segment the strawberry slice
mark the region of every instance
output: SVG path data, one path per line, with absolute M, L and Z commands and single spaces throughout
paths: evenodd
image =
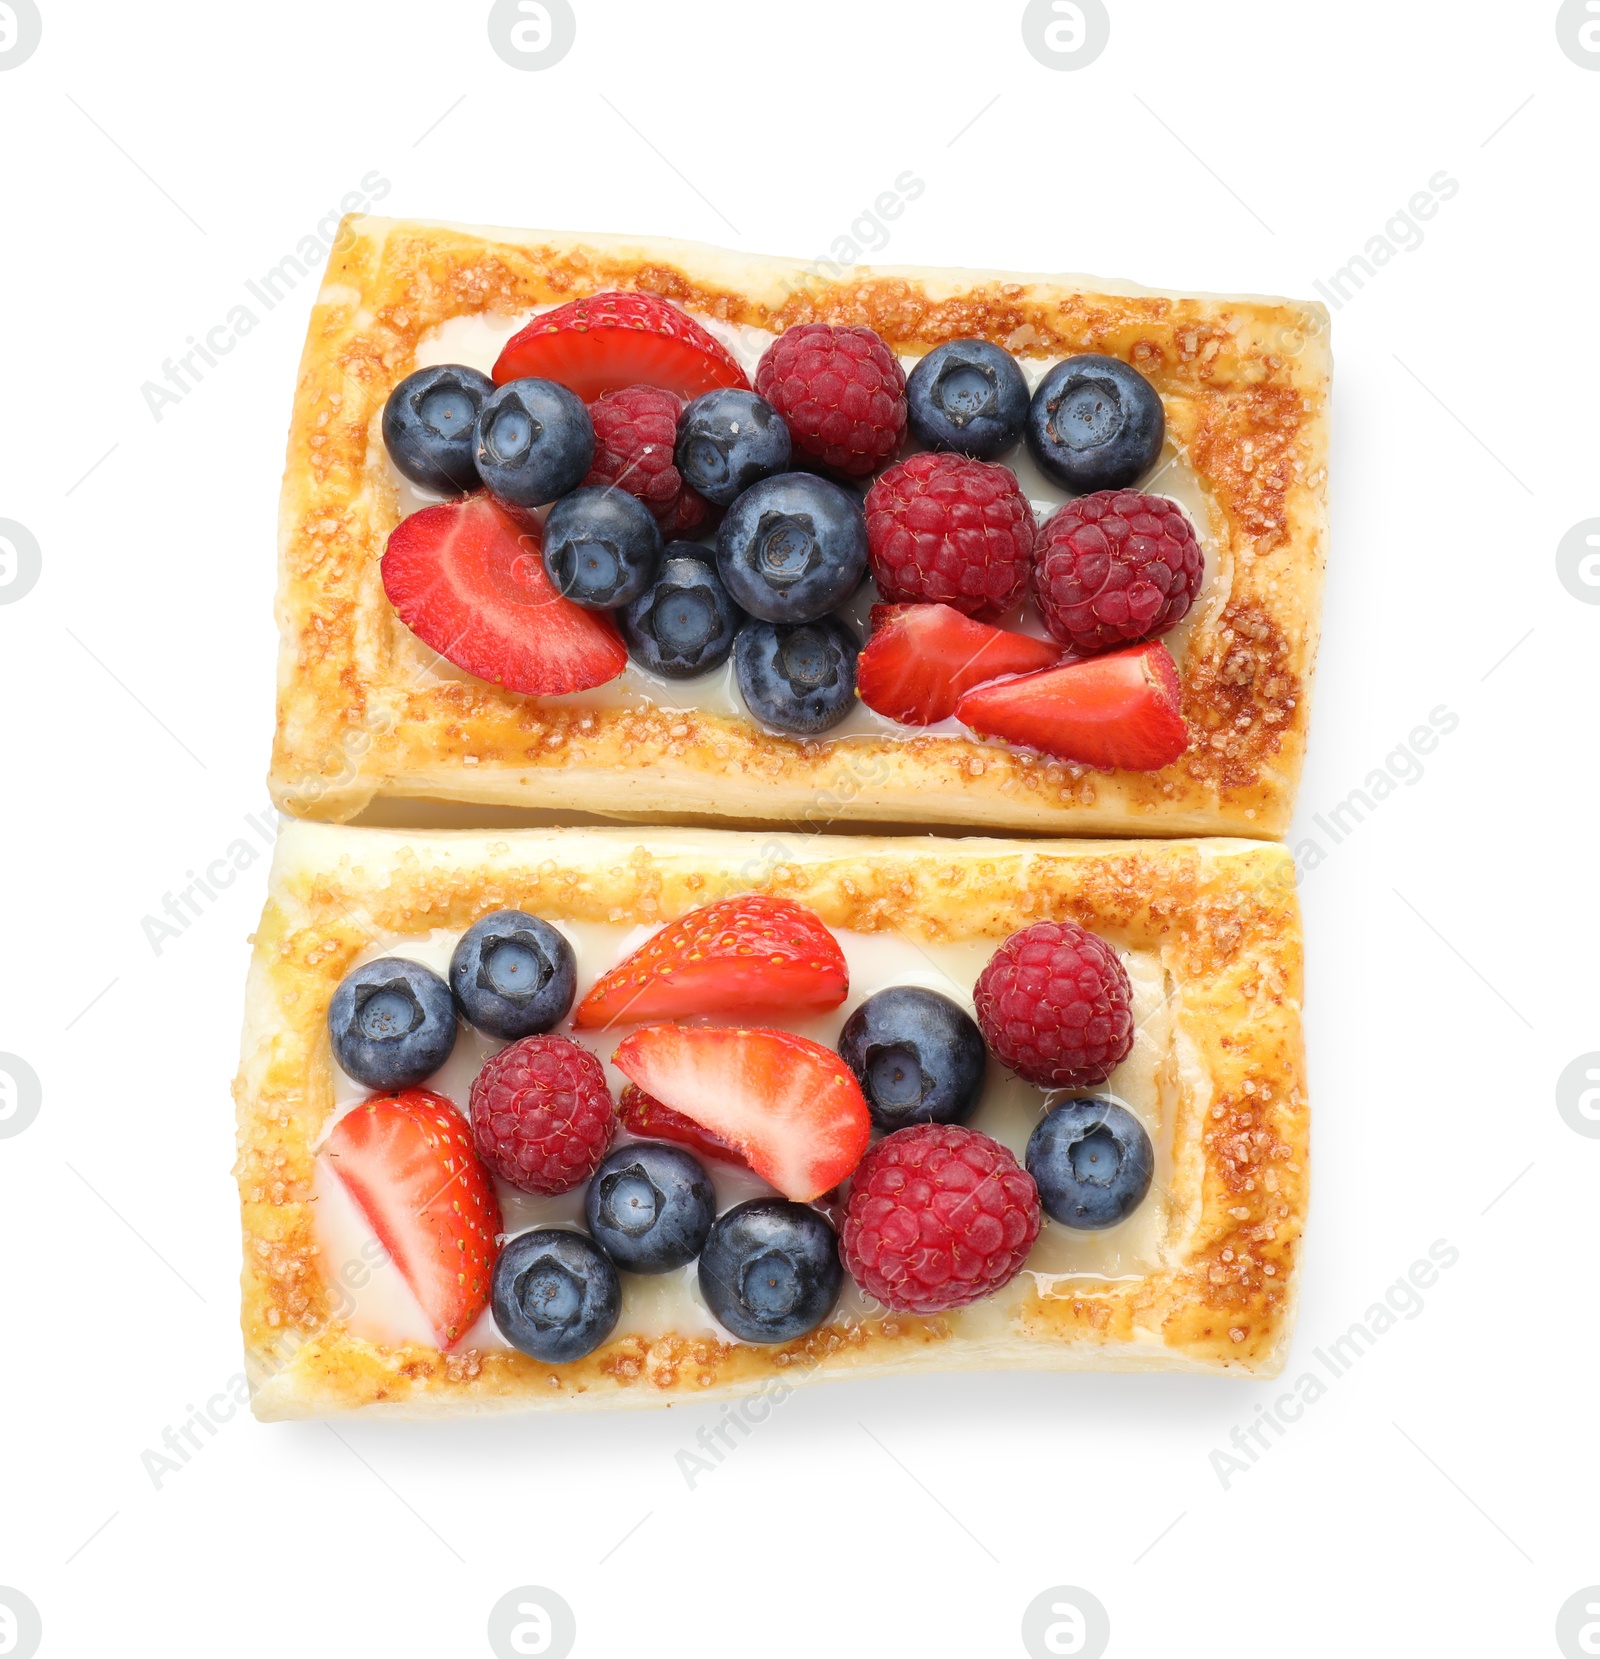
M 588 404 L 605 393 L 643 384 L 673 392 L 687 400 L 719 387 L 749 388 L 748 379 L 735 358 L 717 339 L 674 304 L 649 293 L 607 292 L 582 298 L 535 317 L 506 344 L 494 366 L 491 377 L 497 386 L 518 378 L 537 377 L 563 383 Z
M 1033 748 L 1053 756 L 1098 767 L 1151 771 L 1175 761 L 1188 747 L 1188 733 L 1180 712 L 1181 686 L 1172 654 L 1160 642 L 1150 642 L 1014 679 L 993 682 L 965 693 L 956 709 L 957 718 L 976 732 Z
M 549 582 L 540 555 L 541 538 L 535 520 L 521 520 L 485 493 L 421 509 L 405 518 L 390 535 L 380 566 L 384 590 L 402 621 L 426 644 L 459 668 L 510 690 L 542 697 L 597 687 L 622 672 L 627 662 L 626 646 L 608 615 L 571 604 Z
M 999 676 L 1030 673 L 1059 663 L 1063 652 L 1059 645 L 981 623 L 942 603 L 878 604 L 871 609 L 871 639 L 858 660 L 858 693 L 868 706 L 891 719 L 914 725 L 930 725 L 950 717 L 964 692 Z
M 451 1101 L 428 1090 L 414 1089 L 370 1098 L 338 1119 L 322 1151 L 416 1296 L 442 1350 L 453 1346 L 472 1326 L 488 1302 L 502 1219 L 493 1183 L 475 1154 L 471 1128 Z
M 689 1147 L 703 1155 L 724 1162 L 744 1166 L 744 1160 L 737 1149 L 690 1118 L 657 1100 L 631 1083 L 623 1089 L 618 1106 L 618 1112 L 622 1125 L 632 1134 L 646 1138 L 672 1141 Z
M 635 1032 L 619 1046 L 612 1060 L 639 1088 L 736 1148 L 750 1167 L 787 1197 L 804 1203 L 830 1190 L 852 1171 L 867 1149 L 870 1136 L 869 1108 L 854 1075 L 834 1051 L 785 1030 L 652 1025 Z
M 790 900 L 748 893 L 693 910 L 663 928 L 623 962 L 601 977 L 577 1008 L 573 1022 L 577 1029 L 593 1029 L 621 1022 L 638 1023 L 708 1013 L 745 1017 L 780 1013 L 793 1018 L 839 1006 L 848 993 L 848 968 L 838 943 L 815 912 Z

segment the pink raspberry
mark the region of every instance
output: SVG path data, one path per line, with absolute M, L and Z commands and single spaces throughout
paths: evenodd
M 765 352 L 757 368 L 755 390 L 775 407 L 788 426 L 796 458 L 807 457 L 845 476 L 858 477 L 873 473 L 897 452 L 906 429 L 905 375 L 897 358 L 873 329 L 819 324 L 800 324 L 785 331 Z
M 472 1084 L 470 1100 L 473 1135 L 480 1158 L 492 1172 L 521 1190 L 548 1195 L 565 1192 L 583 1182 L 601 1162 L 614 1137 L 617 1119 L 601 1063 L 592 1052 L 561 1036 L 535 1035 L 511 1044 L 487 1061 Z
M 652 386 L 639 385 L 605 393 L 587 406 L 595 432 L 595 455 L 584 486 L 616 485 L 640 499 L 651 511 L 665 537 L 694 537 L 715 522 L 716 509 L 682 480 L 674 459 L 677 423 L 684 402 L 675 393 Z

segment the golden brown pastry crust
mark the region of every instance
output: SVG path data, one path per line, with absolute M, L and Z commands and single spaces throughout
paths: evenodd
M 1325 308 L 1277 300 L 1174 296 L 1080 279 L 950 270 L 859 269 L 833 281 L 793 262 L 723 252 L 697 244 L 536 232 L 486 231 L 356 216 L 343 221 L 311 319 L 294 402 L 280 517 L 279 692 L 270 785 L 279 807 L 298 816 L 346 821 L 380 795 L 648 817 L 949 823 L 1071 833 L 1283 835 L 1288 825 L 1305 746 L 1325 550 L 1329 371 Z M 725 714 L 551 705 L 474 680 L 419 681 L 398 662 L 404 631 L 381 591 L 378 562 L 399 512 L 379 432 L 380 410 L 428 331 L 461 314 L 514 313 L 610 287 L 649 289 L 713 318 L 776 330 L 810 320 L 872 325 L 898 353 L 922 352 L 947 339 L 983 335 L 1026 357 L 1105 352 L 1135 364 L 1162 392 L 1170 442 L 1186 456 L 1218 510 L 1221 604 L 1194 630 L 1184 668 L 1184 711 L 1195 739 L 1185 757 L 1157 773 L 1103 772 L 953 735 L 786 740 Z
M 736 1393 L 803 1378 L 969 1368 L 1166 1369 L 1272 1376 L 1282 1367 L 1291 1330 L 1307 1191 L 1308 1122 L 1301 1027 L 1301 940 L 1292 861 L 1280 845 L 1239 841 L 1045 842 L 781 836 L 686 830 L 575 829 L 426 835 L 296 824 L 281 837 L 253 957 L 237 1099 L 244 1250 L 243 1330 L 257 1416 L 270 1419 L 372 1409 L 413 1416 L 578 1406 L 641 1406 Z M 759 888 L 811 904 L 832 927 L 905 933 L 925 941 L 995 938 L 1042 918 L 1073 918 L 1127 948 L 1159 951 L 1176 1015 L 1162 1089 L 1174 1126 L 1173 1212 L 1159 1271 L 1042 1294 L 1036 1280 L 1006 1319 L 963 1330 L 963 1315 L 832 1324 L 782 1347 L 733 1346 L 700 1336 L 616 1337 L 581 1362 L 552 1367 L 517 1353 L 384 1346 L 352 1336 L 336 1316 L 319 1268 L 312 1208 L 313 1149 L 335 1107 L 326 1008 L 339 979 L 372 937 L 464 928 L 485 912 L 508 905 L 564 920 L 656 924 L 726 893 Z

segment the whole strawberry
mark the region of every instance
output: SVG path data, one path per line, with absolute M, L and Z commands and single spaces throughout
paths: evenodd
M 604 394 L 588 406 L 595 436 L 595 455 L 584 484 L 588 486 L 615 485 L 637 497 L 650 509 L 665 537 L 694 537 L 710 527 L 715 509 L 683 480 L 674 460 L 677 424 L 684 402 L 674 392 L 640 384 Z
M 898 360 L 873 329 L 816 324 L 794 325 L 775 340 L 758 363 L 755 390 L 776 408 L 788 426 L 796 460 L 806 457 L 844 476 L 861 478 L 877 470 L 897 452 L 907 427 L 906 378 Z
M 990 1137 L 957 1125 L 926 1124 L 894 1131 L 870 1149 L 854 1172 L 839 1246 L 845 1266 L 862 1289 L 893 1310 L 932 1315 L 960 1307 L 1000 1289 L 1018 1273 L 1040 1230 L 1040 1207 L 1036 1183 L 1008 1149 Z
M 472 1084 L 470 1100 L 474 1142 L 482 1162 L 496 1175 L 524 1191 L 549 1195 L 565 1192 L 583 1182 L 601 1162 L 615 1135 L 617 1118 L 601 1064 L 592 1052 L 560 1036 L 538 1035 L 515 1042 L 487 1061 Z

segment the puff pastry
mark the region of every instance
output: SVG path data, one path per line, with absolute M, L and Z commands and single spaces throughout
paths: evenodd
M 280 838 L 252 960 L 237 1098 L 244 1253 L 243 1330 L 256 1414 L 264 1419 L 370 1412 L 415 1416 L 594 1406 L 643 1406 L 745 1393 L 806 1379 L 976 1368 L 1169 1370 L 1273 1376 L 1282 1365 L 1292 1324 L 1307 1191 L 1308 1123 L 1301 1027 L 1301 943 L 1292 862 L 1281 845 L 1234 840 L 1034 842 L 743 834 L 690 829 L 574 829 L 412 834 L 294 824 Z M 943 1317 L 841 1313 L 803 1339 L 777 1348 L 743 1345 L 698 1326 L 616 1334 L 582 1361 L 555 1367 L 510 1350 L 471 1345 L 446 1354 L 421 1341 L 381 1341 L 353 1330 L 319 1241 L 314 1151 L 335 1110 L 335 1073 L 324 1016 L 335 985 L 360 955 L 396 952 L 508 905 L 569 925 L 655 926 L 717 896 L 758 889 L 806 902 L 842 937 L 982 956 L 1011 931 L 1043 918 L 1071 918 L 1109 938 L 1150 984 L 1148 1079 L 1159 1125 L 1161 1199 L 1137 1272 L 1038 1272 L 1035 1257 L 1003 1293 Z
M 857 268 L 833 280 L 799 264 L 671 241 L 477 229 L 359 217 L 344 220 L 310 324 L 294 402 L 281 509 L 278 613 L 282 643 L 271 786 L 277 805 L 295 816 L 348 821 L 380 796 L 683 821 L 944 823 L 1082 834 L 1283 834 L 1288 825 L 1306 738 L 1326 535 L 1329 362 L 1324 308 L 1277 300 L 1173 295 L 1079 278 L 958 270 Z M 1195 738 L 1183 759 L 1156 773 L 1101 772 L 954 733 L 864 732 L 806 741 L 771 734 L 731 710 L 598 698 L 531 699 L 466 677 L 438 673 L 384 600 L 378 560 L 403 507 L 378 431 L 383 403 L 442 324 L 482 315 L 505 325 L 538 307 L 614 286 L 655 290 L 718 327 L 775 330 L 809 320 L 871 325 L 905 358 L 955 337 L 986 336 L 1035 365 L 1085 350 L 1118 355 L 1143 371 L 1164 397 L 1170 458 L 1189 471 L 1206 504 L 1209 575 L 1183 646 L 1184 711 Z

